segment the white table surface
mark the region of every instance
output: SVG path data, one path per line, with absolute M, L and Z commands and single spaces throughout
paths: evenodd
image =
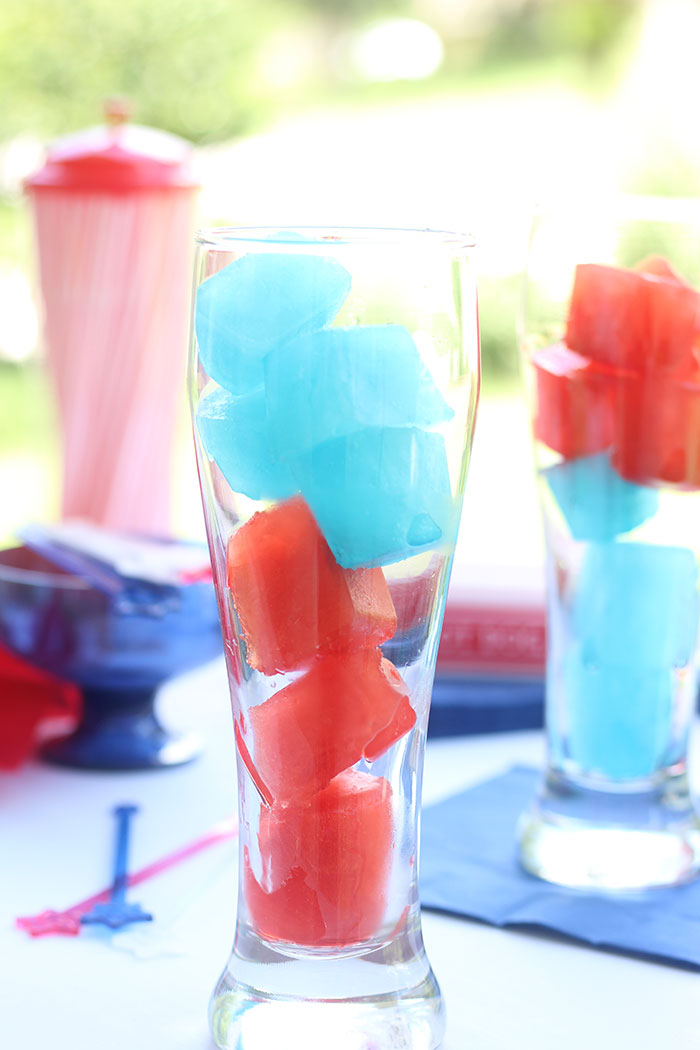
M 69 906 L 107 885 L 114 827 L 109 812 L 116 803 L 135 800 L 142 808 L 133 828 L 130 867 L 133 871 L 198 836 L 234 811 L 233 739 L 223 663 L 219 662 L 166 687 L 159 700 L 163 718 L 171 725 L 199 729 L 207 745 L 202 757 L 188 766 L 157 773 L 107 774 L 68 771 L 35 762 L 0 779 L 0 1050 L 212 1050 L 205 1017 L 209 994 L 228 956 L 234 928 L 235 843 L 221 843 L 131 891 L 134 898 L 156 915 L 157 923 L 114 935 L 97 927 L 78 936 L 33 939 L 13 927 L 15 916 Z M 502 930 L 426 912 L 422 918 L 426 947 L 447 1003 L 448 1021 L 444 1050 L 653 1050 L 698 1050 L 700 1046 L 700 974 L 610 954 L 537 935 Z M 540 763 L 543 752 L 541 732 L 435 740 L 427 748 L 424 801 L 431 802 L 518 762 Z M 700 739 L 695 734 L 695 769 L 700 771 Z M 147 947 L 136 955 L 136 944 L 145 938 Z

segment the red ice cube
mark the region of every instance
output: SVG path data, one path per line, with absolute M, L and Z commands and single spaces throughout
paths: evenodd
M 687 282 L 684 281 L 671 265 L 663 256 L 653 254 L 644 258 L 633 267 L 634 271 L 674 281 L 687 286 Z
M 263 890 L 252 872 L 247 848 L 244 852 L 244 890 L 248 911 L 251 919 L 262 935 L 269 939 L 311 945 L 321 945 L 325 934 L 325 925 L 315 891 L 306 885 L 304 869 L 298 868 L 291 871 L 286 881 L 278 889 L 268 892 Z
M 695 363 L 693 352 L 700 334 L 700 295 L 676 276 L 669 277 L 662 274 L 658 256 L 653 261 L 644 263 L 648 268 L 638 271 L 594 264 L 580 264 L 576 268 L 567 324 L 566 341 L 569 348 L 588 358 L 615 367 L 644 371 L 655 369 L 675 370 L 693 368 Z
M 535 437 L 567 459 L 601 452 L 611 445 L 613 432 L 613 417 L 609 389 L 609 373 L 561 343 L 557 343 L 534 353 L 531 358 L 536 377 L 536 409 L 534 423 Z
M 259 705 L 251 708 L 248 714 L 251 736 L 247 742 L 260 792 L 268 802 L 285 803 L 310 796 L 326 786 L 331 779 L 363 758 L 374 760 L 414 726 L 417 717 L 409 702 L 408 690 L 396 668 L 375 649 L 348 654 L 331 654 L 318 658 L 304 675 Z
M 253 922 L 265 937 L 311 946 L 342 946 L 366 940 L 376 934 L 384 918 L 393 842 L 392 791 L 387 779 L 349 770 L 334 778 L 329 785 L 306 801 L 262 809 L 258 838 L 262 864 L 261 883 L 256 880 L 247 862 L 245 874 L 246 901 Z
M 378 568 L 345 570 L 337 564 L 306 503 L 299 496 L 255 515 L 230 538 L 227 553 L 227 579 L 246 643 L 248 663 L 266 675 L 301 668 L 317 654 L 377 646 L 392 636 L 396 628 L 396 614 L 382 570 Z
M 673 377 L 656 374 L 620 377 L 616 399 L 616 432 L 612 463 L 616 470 L 627 480 L 646 485 L 671 484 L 687 489 L 700 489 L 700 369 L 691 378 Z

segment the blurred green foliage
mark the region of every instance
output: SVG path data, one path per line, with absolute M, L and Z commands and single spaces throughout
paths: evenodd
M 401 3 L 369 0 L 327 0 L 323 3 L 295 0 L 121 0 L 2 0 L 0 7 L 0 96 L 12 102 L 0 111 L 0 141 L 26 130 L 50 136 L 98 122 L 100 102 L 109 95 L 124 95 L 133 101 L 137 121 L 172 131 L 197 142 L 226 140 L 252 127 L 277 108 L 288 107 L 301 92 L 323 92 L 323 70 L 316 69 L 291 95 L 266 78 L 262 69 L 265 49 L 270 41 L 278 40 L 278 51 L 293 47 L 308 33 L 321 51 L 324 35 L 351 19 L 392 10 Z
M 196 140 L 227 137 L 243 130 L 255 117 L 264 101 L 265 91 L 254 71 L 258 44 L 272 28 L 286 24 L 294 7 L 276 0 L 253 6 L 243 0 L 207 0 L 207 4 L 149 0 L 3 0 L 0 30 L 0 94 L 13 102 L 0 113 L 0 139 L 28 129 L 47 136 L 98 122 L 100 101 L 109 94 L 124 94 L 134 101 L 139 121 L 172 130 Z
M 517 329 L 522 301 L 522 279 L 520 275 L 512 275 L 495 280 L 482 276 L 479 281 L 479 312 L 481 349 L 484 380 L 487 384 L 495 376 L 516 376 L 518 369 Z
M 0 361 L 0 449 L 13 447 L 18 435 L 22 435 L 23 451 L 35 453 L 46 453 L 51 445 L 51 434 L 55 432 L 54 408 L 47 375 L 43 365 L 36 363 L 18 365 Z
M 0 143 L 24 132 L 47 138 L 99 123 L 101 102 L 109 95 L 124 95 L 134 103 L 134 120 L 179 134 L 197 143 L 224 141 L 252 131 L 282 113 L 316 105 L 367 105 L 376 100 L 423 98 L 430 92 L 473 92 L 515 88 L 526 81 L 569 80 L 591 92 L 599 90 L 630 38 L 640 6 L 636 0 L 524 0 L 520 3 L 433 5 L 420 0 L 186 0 L 0 0 L 0 96 L 7 102 L 0 110 Z M 442 68 L 429 80 L 374 83 L 352 77 L 338 55 L 350 32 L 387 15 L 414 17 L 433 22 L 446 47 Z M 480 284 L 484 376 L 512 374 L 516 365 L 515 327 L 520 283 L 515 278 Z M 0 200 L 0 257 L 29 265 L 27 216 L 10 201 Z M 289 61 L 293 72 L 287 84 L 274 75 Z M 450 8 L 452 21 L 441 21 L 440 12 Z
M 616 55 L 616 45 L 637 14 L 641 5 L 635 0 L 561 0 L 557 2 L 543 3 L 536 0 L 526 0 L 513 7 L 509 17 L 498 21 L 487 43 L 484 56 L 493 60 L 507 55 L 511 59 L 536 56 L 539 61 L 555 55 L 573 53 L 581 60 L 582 68 L 596 67 L 600 79 L 600 66 Z
M 120 93 L 133 100 L 136 120 L 185 136 L 195 142 L 222 141 L 249 130 L 275 114 L 293 107 L 366 95 L 368 87 L 380 93 L 407 91 L 406 83 L 368 85 L 352 79 L 336 58 L 348 31 L 390 14 L 430 19 L 430 8 L 414 0 L 200 0 L 27 0 L 2 0 L 0 7 L 0 96 L 7 102 L 0 110 L 0 142 L 27 130 L 48 137 L 96 123 L 103 98 Z M 616 46 L 636 6 L 635 0 L 527 0 L 519 5 L 493 3 L 487 18 L 481 10 L 478 26 L 469 21 L 470 4 L 464 6 L 463 19 L 450 27 L 435 23 L 444 40 L 446 52 L 442 69 L 428 82 L 417 84 L 422 93 L 446 85 L 469 87 L 474 78 L 497 67 L 546 62 L 565 53 L 590 78 L 590 64 L 601 64 Z M 295 65 L 295 75 L 284 81 L 270 74 L 270 66 Z
M 697 158 L 691 156 L 676 142 L 663 137 L 651 143 L 646 151 L 643 164 L 634 164 L 622 180 L 620 188 L 623 192 L 674 197 L 694 197 L 698 195 L 700 184 L 700 173 Z

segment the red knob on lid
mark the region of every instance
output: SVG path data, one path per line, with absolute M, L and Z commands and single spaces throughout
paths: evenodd
M 119 98 L 108 101 L 105 107 L 106 124 L 86 130 L 59 140 L 49 148 L 45 166 L 25 182 L 30 192 L 51 189 L 66 191 L 86 191 L 113 193 L 127 193 L 141 190 L 171 188 L 196 188 L 198 184 L 191 171 L 191 146 L 184 140 L 159 130 L 128 123 L 128 104 Z

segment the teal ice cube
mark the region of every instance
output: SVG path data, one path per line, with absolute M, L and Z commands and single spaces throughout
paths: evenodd
M 583 646 L 583 657 L 586 662 L 662 669 L 685 666 L 694 654 L 698 627 L 698 564 L 692 549 L 680 547 L 621 542 L 617 543 L 593 543 L 587 546 L 581 563 L 572 606 L 572 626 L 574 635 Z
M 280 229 L 266 236 L 265 240 L 287 243 L 313 243 L 313 239 L 296 230 L 290 229 Z
M 351 283 L 350 273 L 331 257 L 307 254 L 249 253 L 232 262 L 199 285 L 196 296 L 195 327 L 200 362 L 207 374 L 221 386 L 234 393 L 245 393 L 263 382 L 263 359 L 270 350 L 303 332 L 322 327 L 333 319 L 346 299 Z
M 273 443 L 281 454 L 292 455 L 321 443 L 367 427 L 430 426 L 450 419 L 453 415 L 426 367 L 410 332 L 400 324 L 335 327 L 307 333 L 273 351 L 266 357 L 264 365 L 268 412 Z
M 440 434 L 413 428 L 382 428 L 369 428 L 323 443 L 289 461 L 297 482 L 337 561 L 345 568 L 391 564 L 447 541 L 453 541 L 457 522 L 451 491 L 444 441 Z
M 606 541 L 635 528 L 654 515 L 658 507 L 658 495 L 655 490 L 626 481 L 618 475 L 611 465 L 609 452 L 561 462 L 542 471 L 542 475 L 547 482 L 573 537 L 577 540 Z
M 201 399 L 196 410 L 195 422 L 205 452 L 216 464 L 233 490 L 254 499 L 273 500 L 287 498 L 297 491 L 297 486 L 287 464 L 280 461 L 271 451 L 265 411 L 265 397 L 263 387 L 251 393 L 235 396 L 223 389 L 214 390 Z
M 589 774 L 596 774 L 613 779 L 623 779 L 648 777 L 674 758 L 672 753 L 675 676 L 671 669 L 642 667 L 632 663 L 612 664 L 593 664 L 585 662 L 578 652 L 571 652 L 565 662 L 563 686 L 566 694 L 567 732 L 567 749 L 569 757 Z

